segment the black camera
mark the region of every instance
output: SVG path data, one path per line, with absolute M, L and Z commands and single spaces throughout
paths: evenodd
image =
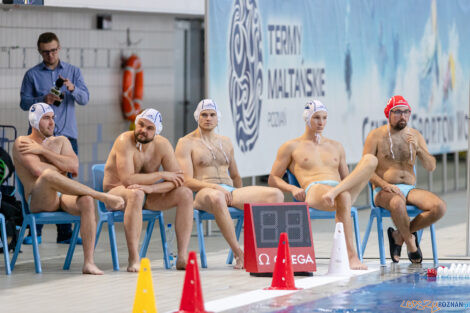
M 53 105 L 59 106 L 64 98 L 64 95 L 60 90 L 62 87 L 64 83 L 64 78 L 63 80 L 60 76 L 56 81 L 54 86 L 51 88 L 50 93 L 60 97 L 61 100 L 60 101 L 58 100 L 54 101 Z

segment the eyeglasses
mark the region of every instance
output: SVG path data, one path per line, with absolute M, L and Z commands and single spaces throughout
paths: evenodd
M 397 117 L 402 115 L 402 114 L 406 116 L 410 115 L 411 111 L 409 110 L 403 110 L 405 111 L 399 110 L 395 110 L 391 112 L 393 115 L 397 116 Z
M 58 52 L 59 48 L 53 48 L 55 49 L 47 50 L 41 50 L 40 53 L 44 55 L 52 54 L 56 54 Z

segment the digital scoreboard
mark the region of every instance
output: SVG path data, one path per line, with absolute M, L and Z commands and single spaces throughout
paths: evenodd
M 288 234 L 289 245 L 293 268 L 293 272 L 311 272 L 316 271 L 316 265 L 312 235 L 309 211 L 307 203 L 294 203 L 266 204 L 252 204 L 246 203 L 244 207 L 244 264 L 246 271 L 254 274 L 259 273 L 273 273 L 280 235 L 283 231 Z

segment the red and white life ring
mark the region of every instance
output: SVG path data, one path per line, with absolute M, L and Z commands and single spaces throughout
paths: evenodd
M 125 68 L 123 76 L 122 110 L 125 118 L 133 122 L 141 110 L 143 97 L 143 89 L 144 85 L 142 64 L 140 58 L 136 55 L 131 55 L 127 60 L 125 64 Z

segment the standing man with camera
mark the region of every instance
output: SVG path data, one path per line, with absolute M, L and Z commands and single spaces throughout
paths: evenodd
M 78 155 L 78 142 L 77 144 L 78 132 L 75 111 L 75 102 L 80 105 L 86 105 L 89 100 L 89 92 L 82 76 L 80 69 L 59 59 L 60 45 L 58 37 L 53 32 L 47 32 L 40 35 L 37 42 L 38 51 L 42 57 L 43 61 L 30 69 L 25 74 L 21 88 L 21 99 L 20 106 L 22 110 L 28 111 L 33 104 L 39 102 L 44 102 L 52 106 L 55 116 L 55 125 L 54 135 L 58 136 L 62 135 L 68 138 L 76 155 Z M 69 243 L 72 232 L 70 224 L 57 225 L 58 230 L 57 243 Z M 30 236 L 25 238 L 25 244 L 30 244 Z M 41 230 L 38 226 L 38 236 L 41 236 Z M 31 126 L 28 133 L 31 133 Z

